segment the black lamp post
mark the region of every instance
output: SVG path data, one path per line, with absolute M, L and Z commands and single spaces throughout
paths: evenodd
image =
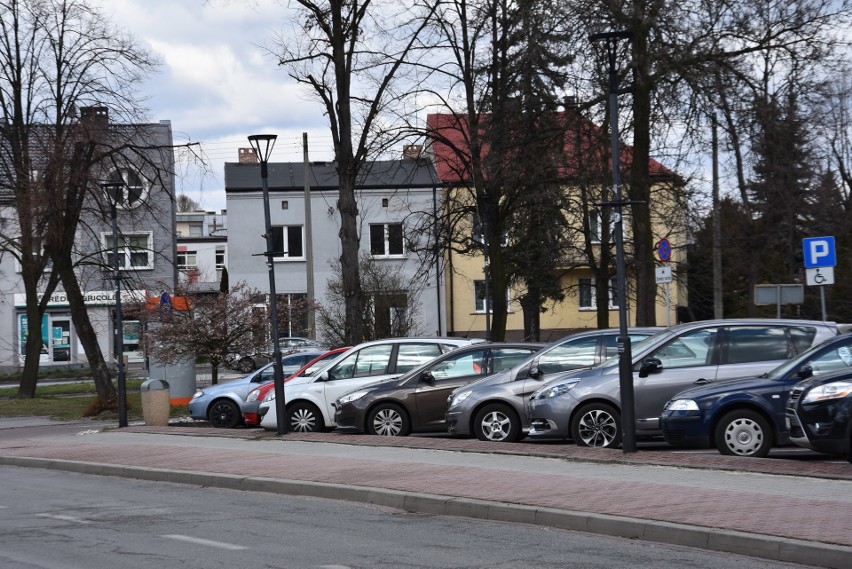
M 604 41 L 608 60 L 612 166 L 613 178 L 612 201 L 598 204 L 602 206 L 609 206 L 615 209 L 616 268 L 617 274 L 617 294 L 619 306 L 619 334 L 618 338 L 619 356 L 619 378 L 622 426 L 622 447 L 625 454 L 636 452 L 635 413 L 631 342 L 628 331 L 626 280 L 622 207 L 636 203 L 622 200 L 621 189 L 620 158 L 620 150 L 618 126 L 618 76 L 616 66 L 616 53 L 619 40 L 625 39 L 629 41 L 633 35 L 628 31 L 592 34 L 589 39 L 593 42 Z
M 113 274 L 115 289 L 114 353 L 116 361 L 117 379 L 117 389 L 119 424 L 120 428 L 128 426 L 126 396 L 126 376 L 123 351 L 123 323 L 121 293 L 121 263 L 119 262 L 118 245 L 117 204 L 124 199 L 124 184 L 117 182 L 106 182 L 99 185 L 110 202 L 112 230 L 113 265 Z
M 268 182 L 268 161 L 278 135 L 269 134 L 250 135 L 248 139 L 254 150 L 260 163 L 264 205 L 265 227 L 266 251 L 265 255 L 268 268 L 270 293 L 270 310 L 273 346 L 274 388 L 276 402 L 275 407 L 277 423 L 277 435 L 283 435 L 287 433 L 285 395 L 278 326 L 277 297 L 275 282 L 273 239 L 270 212 Z

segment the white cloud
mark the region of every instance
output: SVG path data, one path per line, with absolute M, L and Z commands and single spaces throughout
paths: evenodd
M 101 10 L 118 27 L 130 33 L 162 61 L 162 72 L 150 78 L 140 87 L 152 121 L 171 120 L 175 143 L 200 142 L 208 162 L 206 170 L 178 153 L 178 189 L 210 210 L 225 208 L 223 171 L 225 161 L 236 161 L 238 148 L 248 146 L 246 135 L 260 132 L 273 132 L 280 136 L 272 159 L 283 161 L 302 161 L 302 131 L 310 134 L 311 160 L 325 160 L 331 156 L 329 131 L 322 109 L 259 47 L 273 39 L 277 31 L 287 26 L 288 7 L 272 0 L 101 0 Z

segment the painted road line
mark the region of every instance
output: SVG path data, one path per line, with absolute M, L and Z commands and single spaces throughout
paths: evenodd
M 88 524 L 92 523 L 91 521 L 78 518 L 72 516 L 44 513 L 36 514 L 36 517 L 39 517 L 63 521 L 67 521 L 84 524 Z
M 176 534 L 171 534 L 169 535 L 162 535 L 160 537 L 202 545 L 235 551 L 240 550 L 247 549 L 247 547 L 237 545 L 198 538 Z

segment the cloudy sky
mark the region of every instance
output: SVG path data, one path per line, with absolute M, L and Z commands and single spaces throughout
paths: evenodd
M 325 160 L 331 157 L 331 136 L 320 106 L 309 98 L 305 90 L 295 84 L 260 46 L 267 44 L 283 29 L 287 13 L 286 4 L 270 0 L 96 0 L 104 14 L 118 26 L 133 34 L 139 43 L 155 53 L 162 63 L 161 72 L 150 78 L 142 88 L 151 121 L 171 120 L 175 143 L 199 142 L 208 162 L 209 172 L 179 156 L 177 189 L 200 203 L 205 210 L 216 211 L 225 208 L 223 163 L 237 161 L 237 148 L 248 147 L 247 135 L 267 132 L 279 135 L 272 160 L 281 161 L 302 161 L 302 132 L 308 132 L 310 160 Z

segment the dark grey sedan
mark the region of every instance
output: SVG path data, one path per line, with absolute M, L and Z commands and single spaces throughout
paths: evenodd
M 407 373 L 401 377 L 364 387 L 341 396 L 335 403 L 335 421 L 338 430 L 390 436 L 406 436 L 411 432 L 446 431 L 445 416 L 448 396 L 453 390 L 486 376 L 512 367 L 544 347 L 544 343 L 479 343 L 459 348 Z

